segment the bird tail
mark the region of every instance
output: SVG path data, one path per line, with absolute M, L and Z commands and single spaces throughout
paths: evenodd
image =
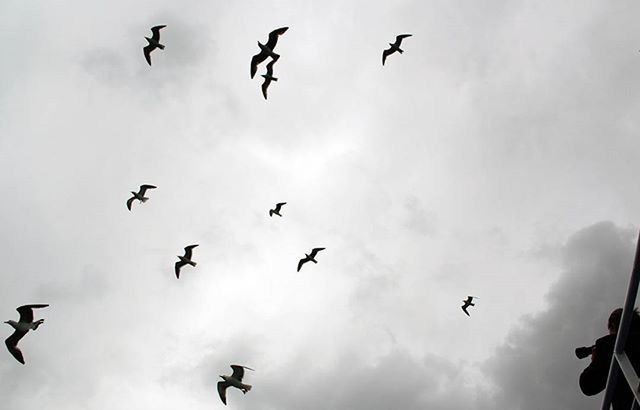
M 474 303 L 470 303 L 470 306 L 475 306 L 475 304 Z
M 189 264 L 194 267 L 198 264 L 197 263 L 192 261 L 190 261 Z
M 141 202 L 148 202 L 146 201 L 150 198 L 144 197 L 141 199 Z
M 397 50 L 401 55 L 404 51 L 402 49 L 398 48 Z
M 245 384 L 244 386 L 246 391 L 247 392 L 251 390 L 252 386 L 252 385 Z
M 157 45 L 160 50 L 164 50 L 165 48 L 165 46 L 161 44 L 159 44 Z

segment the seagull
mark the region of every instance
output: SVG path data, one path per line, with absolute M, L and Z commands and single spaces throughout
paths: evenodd
M 396 37 L 396 41 L 393 43 L 389 43 L 390 47 L 390 48 L 383 51 L 382 60 L 382 64 L 383 66 L 388 55 L 392 54 L 397 51 L 398 52 L 402 54 L 404 52 L 400 47 L 402 40 L 405 38 L 412 36 L 412 34 L 401 34 Z
M 300 260 L 298 264 L 297 271 L 299 272 L 301 268 L 305 263 L 310 261 L 316 263 L 315 257 L 319 251 L 321 251 L 325 249 L 326 248 L 314 248 L 309 255 L 305 254 L 305 258 L 301 259 Z
M 127 208 L 131 211 L 132 204 L 134 200 L 138 200 L 142 203 L 146 202 L 149 198 L 148 198 L 144 196 L 147 190 L 150 189 L 154 189 L 158 187 L 151 185 L 149 185 L 145 184 L 140 186 L 138 194 L 137 192 L 131 191 L 132 195 L 134 196 L 127 200 Z
M 284 203 L 277 203 L 275 209 L 270 209 L 269 211 L 269 215 L 271 218 L 273 214 L 277 215 L 281 217 L 283 216 L 279 213 L 282 207 L 282 206 L 286 204 L 286 202 L 282 202 Z
M 265 79 L 262 85 L 262 92 L 265 99 L 266 101 L 267 97 L 267 89 L 271 82 L 272 81 L 277 81 L 278 79 L 274 77 L 273 76 L 273 66 L 277 60 L 278 59 L 274 59 L 268 63 L 267 66 L 267 73 L 261 76 Z
M 48 304 L 32 304 L 18 307 L 17 310 L 20 314 L 19 323 L 12 320 L 3 322 L 10 325 L 15 329 L 14 333 L 5 340 L 5 343 L 9 351 L 20 363 L 25 364 L 24 358 L 22 352 L 17 345 L 23 336 L 30 330 L 36 330 L 44 321 L 44 319 L 40 319 L 34 322 L 34 318 L 33 309 L 48 307 Z
M 220 376 L 224 381 L 218 382 L 217 387 L 218 392 L 222 401 L 226 406 L 226 389 L 229 387 L 235 387 L 241 390 L 245 394 L 251 390 L 252 386 L 247 384 L 243 384 L 242 381 L 244 374 L 244 369 L 250 370 L 254 370 L 245 366 L 235 365 L 231 365 L 233 372 L 231 376 L 221 375 Z
M 187 264 L 195 267 L 198 263 L 191 261 L 192 253 L 192 249 L 198 246 L 200 246 L 198 244 L 190 245 L 184 248 L 185 252 L 185 256 L 177 256 L 180 260 L 175 263 L 175 273 L 177 278 L 179 279 L 180 269 Z
M 266 44 L 262 44 L 258 41 L 258 45 L 261 51 L 257 54 L 252 57 L 250 68 L 250 72 L 251 78 L 255 78 L 254 77 L 257 71 L 258 65 L 268 58 L 266 57 L 271 57 L 275 60 L 278 60 L 280 56 L 273 51 L 277 43 L 279 36 L 285 33 L 288 29 L 288 27 L 283 27 L 272 31 L 268 36 L 268 40 Z
M 151 58 L 150 53 L 157 48 L 164 50 L 165 46 L 160 43 L 160 29 L 166 27 L 166 25 L 158 25 L 160 26 L 155 26 L 151 28 L 153 34 L 151 38 L 145 37 L 148 43 L 148 45 L 143 48 L 143 52 L 147 62 L 151 67 Z
M 464 303 L 461 307 L 464 312 L 467 316 L 470 316 L 469 312 L 467 310 L 468 307 L 471 306 L 475 306 L 475 304 L 471 302 L 474 298 L 478 298 L 474 296 L 468 296 L 466 300 L 463 300 L 463 304 Z

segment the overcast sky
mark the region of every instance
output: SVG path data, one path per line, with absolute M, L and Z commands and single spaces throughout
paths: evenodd
M 587 399 L 578 391 L 578 374 L 589 362 L 576 359 L 572 351 L 606 334 L 606 317 L 624 301 L 640 220 L 639 149 L 640 3 L 628 1 L 310 1 L 82 1 L 2 0 L 0 6 L 0 181 L 5 199 L 0 206 L 1 235 L 0 319 L 17 319 L 16 307 L 28 303 L 50 303 L 36 314 L 46 322 L 20 342 L 27 364 L 22 367 L 6 350 L 0 355 L 1 407 L 12 410 L 223 409 L 215 389 L 219 374 L 230 374 L 230 363 L 251 366 L 244 380 L 255 387 L 247 394 L 229 390 L 228 408 L 273 410 L 504 409 L 529 410 L 599 408 L 602 395 Z M 260 92 L 261 78 L 249 79 L 249 61 L 272 29 L 290 26 L 277 44 L 278 60 L 266 102 Z M 141 54 L 151 27 L 162 24 L 164 50 L 153 51 L 151 68 Z M 172 268 L 184 246 L 195 243 L 196 268 L 186 267 L 177 281 Z M 157 185 L 147 203 L 124 207 L 130 191 L 145 183 Z M 414 34 L 403 42 L 404 55 L 393 54 L 382 67 L 381 51 L 401 33 Z M 297 261 L 316 246 L 327 248 L 298 274 Z M 467 294 L 479 297 L 468 318 L 459 308 Z M 276 202 L 287 202 L 280 218 L 267 215 Z M 3 323 L 3 339 L 13 330 Z

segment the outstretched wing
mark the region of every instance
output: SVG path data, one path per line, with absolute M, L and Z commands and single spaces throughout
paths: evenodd
M 470 315 L 467 310 L 467 306 L 462 306 L 461 308 L 464 312 L 466 315 L 470 317 Z
M 141 185 L 139 190 L 139 194 L 143 196 L 144 196 L 147 190 L 149 189 L 153 189 L 157 188 L 156 186 L 145 184 L 146 185 Z
M 382 56 L 382 65 L 384 66 L 386 59 L 388 55 L 393 54 L 394 50 L 391 48 L 384 50 Z
M 297 271 L 299 272 L 301 268 L 304 264 L 304 263 L 308 262 L 309 259 L 305 258 L 301 259 L 300 260 L 297 267 Z
M 269 35 L 268 40 L 266 44 L 267 47 L 273 51 L 275 46 L 276 46 L 279 36 L 285 33 L 288 29 L 288 27 L 284 27 L 273 30 Z
M 403 39 L 412 36 L 412 34 L 403 34 L 396 36 L 396 38 L 395 45 L 400 46 Z
M 221 381 L 217 383 L 217 389 L 221 400 L 226 406 L 226 390 L 229 385 L 226 381 Z
M 279 212 L 281 210 L 282 206 L 286 204 L 286 202 L 282 202 L 284 203 L 277 203 L 276 206 L 276 212 Z
M 175 263 L 175 273 L 177 278 L 179 279 L 180 270 L 182 266 L 186 265 L 186 263 L 181 261 L 179 261 Z
M 315 258 L 318 252 L 323 250 L 326 248 L 313 248 L 310 255 L 311 258 Z
M 19 322 L 32 323 L 34 318 L 33 310 L 31 309 L 37 308 L 41 308 L 48 307 L 48 304 L 33 304 L 29 305 L 25 305 L 21 306 L 16 309 L 19 312 L 20 316 Z
M 17 346 L 18 342 L 27 332 L 15 330 L 14 333 L 5 340 L 5 345 L 7 346 L 8 350 L 12 355 L 17 360 L 22 364 L 25 364 L 24 358 L 22 352 Z
M 196 245 L 190 245 L 184 248 L 185 252 L 185 258 L 190 259 L 191 259 L 192 255 L 192 249 L 198 246 L 198 244 L 194 244 Z
M 253 79 L 258 69 L 258 65 L 264 61 L 268 56 L 269 55 L 265 52 L 261 50 L 260 53 L 257 54 L 252 57 L 250 69 L 250 75 Z
M 155 49 L 155 47 L 151 45 L 146 45 L 148 46 L 143 47 L 143 52 L 146 60 L 151 67 L 151 59 L 150 54 L 153 49 Z
M 127 207 L 130 212 L 131 210 L 132 204 L 135 199 L 135 197 L 131 197 L 128 201 L 127 199 Z
M 271 218 L 274 212 L 274 210 L 270 209 L 269 211 L 269 215 Z
M 152 38 L 154 41 L 159 42 L 160 36 L 160 29 L 161 29 L 167 26 L 165 25 L 159 25 L 151 28 L 152 34 L 153 32 Z

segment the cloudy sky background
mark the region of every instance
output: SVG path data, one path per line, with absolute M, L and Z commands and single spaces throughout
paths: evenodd
M 229 391 L 229 407 L 240 409 L 553 409 L 598 408 L 602 397 L 586 398 L 579 391 L 576 378 L 587 362 L 575 359 L 573 349 L 604 335 L 607 315 L 623 303 L 637 237 L 640 203 L 638 152 L 640 62 L 637 2 L 567 1 L 393 1 L 164 1 L 57 2 L 6 0 L 0 4 L 0 157 L 0 181 L 6 195 L 0 210 L 3 269 L 0 291 L 2 320 L 16 319 L 15 307 L 27 303 L 50 303 L 52 307 L 38 312 L 46 324 L 22 340 L 27 366 L 20 365 L 6 352 L 0 356 L 0 396 L 6 409 L 223 409 L 215 385 L 233 362 L 253 367 L 244 380 L 256 387 L 247 395 Z M 279 60 L 267 102 L 260 93 L 261 78 L 249 79 L 249 60 L 273 28 L 291 27 L 278 43 Z M 168 24 L 161 37 L 167 49 L 153 53 L 153 68 L 147 66 L 141 51 L 151 25 Z M 172 266 L 185 245 L 196 243 L 196 266 L 175 279 Z M 126 211 L 125 200 L 143 182 L 157 185 L 148 204 Z M 382 68 L 381 52 L 399 33 L 414 34 Z M 326 247 L 315 264 L 295 273 L 297 260 L 313 247 Z M 460 311 L 460 301 L 470 294 L 480 297 L 470 319 Z M 268 218 L 269 208 L 284 200 L 283 218 Z

